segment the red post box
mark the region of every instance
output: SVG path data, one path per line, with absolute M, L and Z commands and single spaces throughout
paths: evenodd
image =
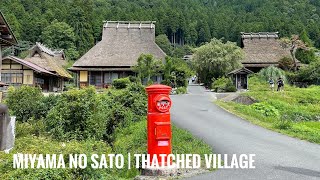
M 156 153 L 159 164 L 164 165 L 160 163 L 165 163 L 164 166 L 172 162 L 166 162 L 167 158 L 165 158 L 165 162 L 161 162 L 160 154 L 167 154 L 165 155 L 171 154 L 171 127 L 170 114 L 171 100 L 169 96 L 171 91 L 171 87 L 163 85 L 150 85 L 146 89 L 148 96 L 148 113 L 147 117 L 148 141 L 147 148 L 151 158 L 150 161 L 152 161 L 152 158 Z

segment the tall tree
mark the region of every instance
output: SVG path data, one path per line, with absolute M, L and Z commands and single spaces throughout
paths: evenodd
M 78 57 L 78 54 L 75 48 L 75 37 L 73 28 L 68 25 L 68 24 L 64 22 L 60 22 L 56 20 L 54 20 L 50 25 L 45 28 L 42 34 L 43 43 L 44 43 L 50 47 L 53 48 L 66 50 L 66 55 L 67 55 L 69 59 L 74 60 Z
M 169 40 L 165 34 L 160 34 L 162 35 L 157 36 L 155 39 L 156 44 L 169 56 L 171 56 L 172 55 L 173 47 L 172 47 L 170 42 Z
M 232 42 L 228 42 L 224 43 L 220 40 L 216 39 L 212 39 L 210 42 L 196 49 L 193 58 L 197 72 L 201 81 L 207 85 L 212 84 L 211 79 L 214 78 L 216 79 L 223 76 L 227 75 L 227 73 L 233 70 L 242 66 L 240 61 L 244 58 L 244 54 L 241 48 L 237 46 Z
M 70 26 L 73 27 L 75 35 L 75 44 L 80 54 L 83 54 L 88 50 L 94 45 L 93 28 L 93 24 L 91 24 L 91 22 L 94 18 L 92 13 L 93 9 L 93 1 L 91 0 L 82 1 L 84 0 L 74 0 L 72 4 L 71 3 L 71 8 L 68 20 Z

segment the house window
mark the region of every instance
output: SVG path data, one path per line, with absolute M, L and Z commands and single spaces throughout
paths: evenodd
M 35 82 L 36 84 L 43 85 L 44 83 L 44 79 L 40 78 L 35 78 Z
M 1 76 L 2 81 L 7 84 L 22 84 L 23 81 L 22 80 L 23 74 L 21 73 L 2 73 Z
M 102 86 L 102 73 L 100 72 L 96 72 L 94 71 L 90 73 L 90 85 L 98 86 Z

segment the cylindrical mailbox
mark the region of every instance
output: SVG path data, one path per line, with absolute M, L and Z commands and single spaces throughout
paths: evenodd
M 6 105 L 2 104 L 0 104 L 0 151 L 9 151 L 14 146 L 15 134 L 15 117 L 10 117 L 8 112 L 8 108 Z
M 161 162 L 160 154 L 167 154 L 165 155 L 171 154 L 171 127 L 170 114 L 171 100 L 169 96 L 171 91 L 171 87 L 163 85 L 150 85 L 146 89 L 148 96 L 148 110 L 147 121 L 148 137 L 148 141 L 147 148 L 151 158 L 150 161 L 152 161 L 152 157 L 156 154 L 158 159 L 159 164 L 162 163 L 165 165 L 172 162 L 166 162 L 167 158 L 165 158 L 165 162 Z

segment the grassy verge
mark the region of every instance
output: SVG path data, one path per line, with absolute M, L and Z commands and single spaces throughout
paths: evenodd
M 260 82 L 260 83 L 254 78 L 252 78 L 249 83 L 251 88 L 250 92 L 243 93 L 243 95 L 252 97 L 259 102 L 252 105 L 245 105 L 232 102 L 228 102 L 216 101 L 218 105 L 231 112 L 253 123 L 272 130 L 294 137 L 320 144 L 320 86 L 315 86 L 303 89 L 287 86 L 285 92 L 274 92 L 270 90 Z
M 31 124 L 19 124 L 17 127 L 17 132 L 21 132 L 23 128 L 30 127 L 29 133 L 17 134 L 18 135 L 14 149 L 8 155 L 0 151 L 0 179 L 133 179 L 136 175 L 140 174 L 139 169 L 135 168 L 133 158 L 131 158 L 131 169 L 128 169 L 127 160 L 127 154 L 147 154 L 146 147 L 146 121 L 133 122 L 124 128 L 118 128 L 115 133 L 115 140 L 112 147 L 102 141 L 87 140 L 83 141 L 58 141 L 50 138 L 44 134 L 36 135 L 34 129 Z M 13 169 L 13 154 L 17 153 L 28 154 L 64 154 L 65 163 L 68 159 L 68 154 L 86 154 L 88 158 L 88 168 L 82 169 L 27 169 Z M 211 148 L 202 141 L 193 137 L 191 133 L 173 126 L 172 132 L 173 136 L 173 154 L 208 154 L 213 153 Z M 110 169 L 92 169 L 90 166 L 91 162 L 90 158 L 91 154 L 123 154 L 125 157 L 125 164 L 123 169 L 118 169 L 114 168 Z

